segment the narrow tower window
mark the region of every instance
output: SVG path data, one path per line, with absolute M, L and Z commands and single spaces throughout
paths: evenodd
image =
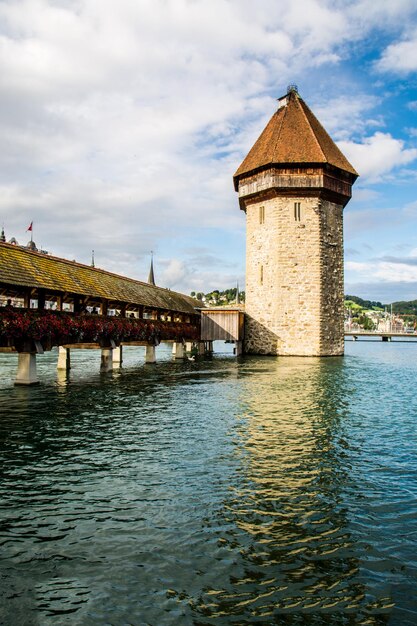
M 294 217 L 295 221 L 301 221 L 301 203 L 299 202 L 295 202 L 294 205 Z
M 259 209 L 259 222 L 260 224 L 264 224 L 265 218 L 265 208 L 264 206 L 260 206 Z
M 263 273 L 264 275 L 263 269 L 263 265 L 261 265 L 260 268 L 260 284 L 263 285 Z

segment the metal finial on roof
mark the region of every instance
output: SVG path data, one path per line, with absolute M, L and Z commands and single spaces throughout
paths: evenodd
M 298 94 L 298 86 L 294 83 L 292 83 L 287 86 L 287 94 L 294 93 Z
M 148 278 L 148 283 L 155 286 L 156 285 L 155 281 L 153 263 L 153 251 L 151 251 L 151 261 L 149 273 Z
M 3 224 L 0 237 L 0 241 L 2 242 L 6 242 L 5 234 L 4 230 L 4 226 Z
M 94 250 L 92 250 L 92 254 L 91 267 L 93 267 L 94 269 L 95 265 L 94 254 Z

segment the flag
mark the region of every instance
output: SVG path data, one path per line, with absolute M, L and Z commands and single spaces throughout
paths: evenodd
M 33 230 L 32 226 L 33 228 L 33 221 L 32 221 L 27 229 L 27 231 L 31 231 Z

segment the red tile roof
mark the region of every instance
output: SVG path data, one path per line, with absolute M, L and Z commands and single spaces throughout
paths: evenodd
M 358 174 L 336 145 L 309 108 L 296 91 L 290 91 L 286 97 L 285 104 L 276 111 L 260 136 L 234 175 L 235 187 L 237 188 L 239 178 L 256 170 L 272 165 L 299 164 L 328 164 L 352 174 L 356 178 Z

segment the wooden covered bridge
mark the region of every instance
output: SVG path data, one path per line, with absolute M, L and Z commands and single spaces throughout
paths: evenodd
M 5 306 L 0 308 L 0 352 L 19 352 L 16 384 L 32 384 L 37 382 L 36 365 L 36 355 L 55 346 L 59 347 L 58 368 L 70 368 L 70 348 L 101 348 L 101 371 L 111 371 L 114 362 L 121 363 L 123 345 L 146 345 L 146 362 L 155 362 L 155 346 L 162 342 L 170 342 L 174 344 L 175 353 L 178 358 L 184 357 L 184 347 L 190 350 L 193 343 L 200 342 L 200 301 L 173 291 L 135 280 L 100 269 L 33 251 L 23 247 L 6 243 L 0 243 L 0 297 Z

